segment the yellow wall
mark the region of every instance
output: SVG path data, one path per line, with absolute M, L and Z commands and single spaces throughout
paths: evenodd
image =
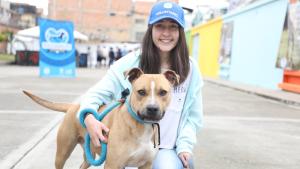
M 212 77 L 218 77 L 219 71 L 219 65 L 218 61 L 220 46 L 220 42 L 221 32 L 222 22 L 221 18 L 217 18 L 215 19 L 210 21 L 204 24 L 197 26 L 193 27 L 191 30 L 191 34 L 189 44 L 189 50 L 190 54 L 192 54 L 193 48 L 197 46 L 195 46 L 193 46 L 193 37 L 198 34 L 199 34 L 199 47 L 198 45 L 197 47 L 199 51 L 198 54 L 199 54 L 198 59 L 200 69 L 203 76 Z
M 188 48 L 190 52 L 189 45 L 192 45 L 188 42 L 190 42 L 191 32 L 191 30 L 186 30 L 185 32 L 186 40 L 188 47 Z

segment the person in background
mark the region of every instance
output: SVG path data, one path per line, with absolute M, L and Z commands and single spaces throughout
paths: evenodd
M 148 23 L 148 27 L 142 42 L 142 48 L 123 57 L 114 63 L 100 82 L 90 89 L 83 97 L 79 112 L 83 112 L 88 113 L 92 110 L 97 111 L 100 105 L 109 103 L 120 98 L 123 90 L 127 88 L 131 89 L 130 83 L 124 77 L 123 72 L 137 66 L 146 73 L 156 74 L 161 73 L 167 70 L 174 70 L 180 77 L 180 83 L 173 88 L 171 102 L 163 118 L 160 122 L 161 142 L 158 153 L 153 162 L 153 169 L 174 169 L 193 168 L 193 149 L 196 143 L 196 134 L 202 126 L 202 92 L 203 81 L 196 61 L 189 57 L 184 30 L 185 23 L 183 10 L 177 3 L 163 1 L 155 4 L 152 8 Z M 98 147 L 100 146 L 99 139 L 105 142 L 107 139 L 102 133 L 102 131 L 108 132 L 109 130 L 103 123 L 99 121 L 92 115 L 88 114 L 84 120 L 87 130 L 90 135 L 93 144 Z
M 118 47 L 117 49 L 116 56 L 115 60 L 119 60 L 122 56 L 122 53 L 120 48 Z
M 109 65 L 110 67 L 113 63 L 115 59 L 115 55 L 112 47 L 110 47 L 109 52 Z
M 97 66 L 101 66 L 103 62 L 104 65 L 106 62 L 106 56 L 105 58 L 104 53 L 101 47 L 102 46 L 98 46 L 97 51 Z

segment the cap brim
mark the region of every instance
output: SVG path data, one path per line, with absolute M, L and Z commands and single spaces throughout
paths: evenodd
M 177 18 L 168 16 L 162 16 L 158 17 L 155 19 L 149 22 L 149 24 L 153 24 L 161 20 L 166 19 L 171 19 L 178 23 L 182 28 L 184 28 L 184 24 L 180 22 Z

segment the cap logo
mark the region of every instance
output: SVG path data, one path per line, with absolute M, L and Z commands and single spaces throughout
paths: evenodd
M 166 2 L 159 2 L 157 3 L 152 7 L 150 16 L 148 22 L 148 24 L 153 24 L 158 22 L 164 19 L 169 19 L 173 20 L 179 24 L 183 29 L 184 27 L 184 21 L 185 23 L 184 16 L 184 12 L 183 10 L 177 3 L 173 2 L 168 2 L 164 1 Z
M 172 8 L 172 4 L 168 2 L 164 3 L 163 7 L 164 5 L 164 8 L 168 9 Z

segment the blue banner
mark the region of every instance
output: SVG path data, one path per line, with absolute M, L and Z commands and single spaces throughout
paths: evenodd
M 40 77 L 75 77 L 75 70 L 76 66 L 75 57 L 75 48 L 73 30 L 74 32 L 74 27 L 72 22 L 64 21 L 57 21 L 41 18 L 39 18 L 40 38 L 40 46 L 39 61 Z

